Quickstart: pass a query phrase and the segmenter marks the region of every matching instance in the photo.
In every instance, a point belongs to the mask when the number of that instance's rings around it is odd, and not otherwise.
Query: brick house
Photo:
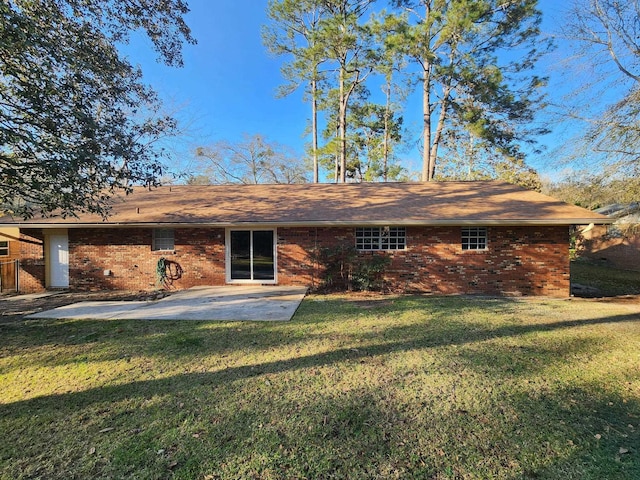
[[[609,222],[604,216],[513,185],[492,181],[473,182],[269,185],[166,186],[155,189],[138,188],[132,194],[114,201],[111,215],[106,219],[84,214],[76,218],[36,218],[25,221],[4,217],[0,219],[0,227],[20,228],[21,291],[36,291],[48,288],[152,290],[156,288],[156,267],[161,257],[166,260],[170,272],[175,273],[174,288],[245,283],[318,286],[325,272],[315,253],[320,249],[347,245],[356,247],[359,256],[385,255],[391,260],[383,275],[388,290],[448,294],[544,295],[564,297],[569,295],[569,226]]]
[[[627,270],[640,271],[640,201],[629,204],[615,204],[600,208],[594,211],[609,217],[611,221],[609,225],[602,225],[592,224],[576,229],[576,254],[581,258],[617,268]]]

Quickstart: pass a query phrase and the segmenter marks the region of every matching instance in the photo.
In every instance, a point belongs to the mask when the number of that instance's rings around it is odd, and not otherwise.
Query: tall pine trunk
[[[421,180],[424,182],[432,180],[432,163],[434,163],[434,159],[432,159],[431,146],[431,81],[432,65],[430,60],[425,58],[422,63],[423,73],[423,160]],[[425,9],[425,15],[424,22],[428,25],[430,21],[430,16],[431,6],[429,0],[424,3]],[[427,44],[430,44],[431,36],[430,28],[425,34],[427,38]]]
[[[432,180],[431,172],[432,168],[431,137],[431,101],[430,97],[431,91],[430,64],[426,63],[423,68],[423,159],[421,180],[424,182]]]
[[[389,126],[389,121],[391,104],[390,100],[391,94],[391,78],[389,78],[385,87],[386,103],[385,105],[384,122],[383,155],[383,180],[385,183],[388,179],[388,172],[389,146],[390,141]]]
[[[314,77],[311,82],[312,110],[312,146],[313,168],[313,183],[319,183],[318,151],[318,128],[317,115],[318,117],[317,108],[317,83],[316,79],[317,71],[317,67],[314,73]]]
[[[340,156],[339,181],[345,184],[346,180],[346,160],[347,154],[346,131],[347,100],[345,90],[345,76],[344,67],[341,67],[339,74],[339,134]]]
[[[433,141],[431,147],[429,157],[429,164],[428,181],[434,180],[436,167],[436,161],[438,149],[443,133],[448,105],[448,100],[450,95],[451,87],[447,84],[444,89],[443,96],[441,101],[439,117]]]

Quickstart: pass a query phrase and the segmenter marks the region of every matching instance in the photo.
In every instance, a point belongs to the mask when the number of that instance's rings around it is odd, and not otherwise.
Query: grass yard
[[[599,296],[636,295],[640,295],[640,272],[636,271],[618,269],[585,261],[573,261],[571,264],[571,282],[580,284],[595,288],[599,291]]]
[[[640,305],[577,300],[497,299],[454,297],[383,297],[309,296],[290,323],[234,323],[143,321],[23,321],[0,324],[0,478],[83,479],[87,478],[188,479],[284,478],[555,479],[640,479]]]

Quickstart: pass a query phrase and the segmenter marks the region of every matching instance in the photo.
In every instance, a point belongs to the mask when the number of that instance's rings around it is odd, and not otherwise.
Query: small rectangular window
[[[156,251],[167,250],[175,250],[174,229],[153,229],[153,241],[152,250]]]
[[[0,241],[0,256],[8,256],[9,254],[9,242],[7,241]]]
[[[404,227],[358,227],[356,230],[356,248],[359,250],[403,250],[406,246],[406,233]]]
[[[462,227],[462,250],[487,250],[487,227]]]

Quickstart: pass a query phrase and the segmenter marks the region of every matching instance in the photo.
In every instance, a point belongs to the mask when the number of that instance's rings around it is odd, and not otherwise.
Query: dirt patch
[[[392,306],[395,299],[400,298],[405,295],[391,295],[378,292],[349,292],[347,297],[344,301],[364,309],[369,309]],[[601,303],[624,304],[640,307],[640,295],[630,295],[608,296],[596,295],[590,296],[573,295],[567,299],[575,298],[580,300]],[[423,294],[417,296],[428,297],[436,297],[439,295]],[[515,298],[507,296],[500,297],[486,296],[486,298]],[[469,298],[480,298],[483,296],[475,295],[470,295]],[[535,296],[527,297],[517,297],[517,298],[530,299],[535,299]],[[466,295],[458,295],[461,297],[466,297]],[[405,296],[413,296],[411,293]]]
[[[640,295],[623,295],[625,296],[605,297],[582,299],[584,300],[588,300],[597,302],[602,303],[606,303],[627,304],[636,305],[640,306]]]
[[[127,291],[98,291],[96,292],[62,292],[51,295],[41,297],[33,296],[0,296],[0,324],[9,323],[23,320],[25,316],[40,312],[75,303],[85,301],[138,301],[157,300],[170,294],[163,291],[146,292],[144,291],[137,292]]]

